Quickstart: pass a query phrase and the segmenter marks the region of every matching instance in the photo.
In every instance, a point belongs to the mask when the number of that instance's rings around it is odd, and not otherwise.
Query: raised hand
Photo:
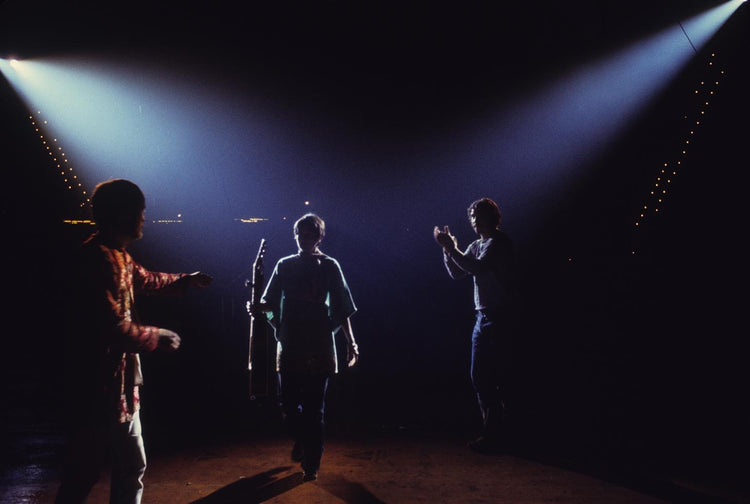
[[[446,224],[442,230],[436,225],[433,230],[433,235],[437,243],[445,250],[451,250],[457,248],[456,238],[450,232],[449,228]]]

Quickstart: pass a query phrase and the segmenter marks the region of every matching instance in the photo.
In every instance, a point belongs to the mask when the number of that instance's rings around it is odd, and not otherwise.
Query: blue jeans
[[[470,372],[471,380],[482,416],[484,436],[493,437],[499,436],[501,427],[506,414],[508,385],[508,377],[510,365],[510,332],[508,324],[504,324],[501,316],[497,313],[478,311],[472,335],[471,360]]]
[[[139,414],[137,411],[132,422],[124,423],[114,423],[110,425],[81,425],[73,427],[70,434],[61,484],[55,500],[55,504],[81,504],[85,502],[89,493],[98,480],[103,466],[109,452],[112,466],[110,493],[110,504],[140,504],[144,487],[142,481],[146,468],[146,457]]]

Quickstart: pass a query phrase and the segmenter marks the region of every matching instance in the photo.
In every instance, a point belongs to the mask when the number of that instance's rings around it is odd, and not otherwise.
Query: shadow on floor
[[[296,472],[276,480],[276,475],[287,471],[291,467],[278,467],[248,478],[244,478],[228,485],[203,498],[191,502],[191,504],[254,504],[268,501],[289,491],[303,483],[302,472]],[[361,484],[349,481],[340,476],[335,476],[320,484],[322,489],[349,504],[386,504],[371,493]]]
[[[302,483],[302,473],[300,472],[289,475],[280,479],[276,479],[277,474],[287,471],[291,467],[278,467],[250,477],[241,479],[222,488],[203,498],[194,501],[190,504],[230,504],[237,503],[250,504],[263,502],[287,492]]]

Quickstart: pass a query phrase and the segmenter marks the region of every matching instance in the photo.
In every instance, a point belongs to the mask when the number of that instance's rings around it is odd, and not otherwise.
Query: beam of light
[[[493,194],[501,200],[505,208],[524,219],[524,227],[547,210],[539,203],[547,200],[553,207],[555,198],[574,182],[588,164],[596,160],[671,82],[693,57],[715,34],[743,1],[732,0],[623,49],[603,59],[585,64],[547,86],[505,107],[502,113],[467,133],[464,140],[455,140],[456,148],[451,156],[447,157],[445,171],[449,173],[442,184],[447,187],[463,187],[462,192],[473,194]],[[478,186],[467,188],[464,179],[468,172]]]
[[[292,181],[303,184],[304,178],[293,174],[306,154],[295,145],[293,125],[273,107],[240,91],[221,86],[205,74],[151,67],[136,63],[118,64],[99,59],[66,57],[40,60],[19,60],[12,68],[8,60],[0,60],[0,70],[33,115],[45,119],[43,135],[55,138],[89,192],[98,182],[112,178],[130,178],[143,189],[147,199],[147,228],[141,248],[156,240],[163,251],[169,246],[190,247],[191,253],[205,256],[215,274],[220,275],[220,268],[232,269],[236,247],[215,245],[245,238],[256,230],[240,224],[236,219],[250,215],[265,218],[281,215],[292,199],[299,201],[303,197],[290,195]],[[26,117],[18,117],[17,128],[29,127],[29,135],[36,135]],[[182,213],[181,223],[166,225],[164,221]],[[54,170],[52,164],[31,169]]]
[[[616,138],[712,36],[740,3],[732,0],[599,61],[593,61],[545,87],[515,101],[488,123],[480,124],[460,138],[451,138],[452,146],[419,145],[413,158],[405,156],[386,168],[402,177],[396,181],[370,176],[371,187],[351,185],[339,174],[354,166],[358,174],[380,170],[378,163],[340,141],[326,143],[309,131],[322,134],[332,127],[322,118],[301,117],[272,107],[242,90],[228,90],[214,83],[213,76],[198,65],[186,74],[168,65],[160,67],[132,61],[112,62],[91,57],[20,60],[13,66],[0,59],[0,70],[32,111],[40,110],[49,121],[49,134],[57,137],[78,170],[90,185],[110,177],[128,177],[141,184],[148,198],[148,220],[182,213],[185,223],[197,218],[228,221],[252,215],[264,218],[279,212],[288,214],[289,202],[336,200],[329,208],[351,208],[339,217],[358,212],[380,223],[384,205],[410,208],[408,215],[425,214],[445,206],[440,188],[446,188],[464,204],[483,194],[499,199],[510,224],[531,232],[534,217],[545,208],[538,203],[553,198]],[[430,181],[417,180],[410,165],[430,168]],[[389,198],[374,209],[371,203],[383,195]],[[337,177],[326,177],[328,167],[338,168]]]
[[[149,212],[154,217],[182,212],[188,220],[237,217],[259,213],[257,208],[273,207],[274,189],[290,177],[285,170],[296,165],[294,149],[287,148],[294,140],[285,137],[286,125],[271,108],[239,91],[220,87],[207,75],[122,62],[118,64],[92,58],[65,58],[20,60],[13,67],[8,60],[0,60],[0,70],[32,113],[46,119],[45,134],[57,138],[72,163],[91,188],[100,181],[116,177],[130,178],[140,184],[149,197]]]

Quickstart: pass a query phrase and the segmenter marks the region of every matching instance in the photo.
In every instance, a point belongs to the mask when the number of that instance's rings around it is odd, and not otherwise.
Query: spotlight
[[[15,55],[4,55],[0,57],[0,72],[8,72],[11,70],[18,70],[22,67],[21,62]]]

